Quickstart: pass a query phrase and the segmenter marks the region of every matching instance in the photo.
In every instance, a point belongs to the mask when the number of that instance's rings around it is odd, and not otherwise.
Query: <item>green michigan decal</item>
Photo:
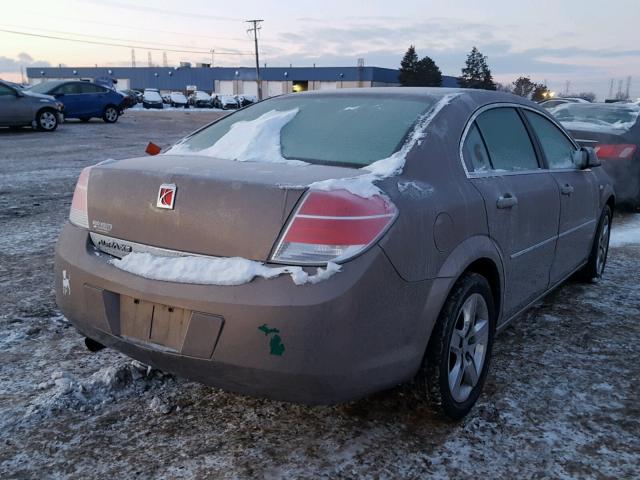
[[[279,334],[281,332],[276,328],[270,328],[266,323],[257,328],[266,335],[265,336],[270,336],[269,344],[270,350],[270,355],[282,356],[285,350],[285,347]]]

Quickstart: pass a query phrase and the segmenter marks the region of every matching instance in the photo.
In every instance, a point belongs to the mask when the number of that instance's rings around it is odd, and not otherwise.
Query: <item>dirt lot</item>
[[[403,387],[360,401],[336,407],[305,407],[238,396],[148,369],[116,352],[105,350],[93,355],[85,349],[82,339],[56,309],[52,287],[53,250],[57,235],[68,214],[75,179],[82,167],[110,158],[118,159],[141,154],[148,140],[165,146],[217,116],[216,112],[136,112],[125,115],[116,125],[68,123],[52,134],[0,130],[0,464],[0,478],[362,478],[418,478],[639,478],[640,470],[640,214],[618,216],[606,279],[595,285],[569,282],[522,316],[499,337],[485,393],[472,413],[458,425],[436,418]]]

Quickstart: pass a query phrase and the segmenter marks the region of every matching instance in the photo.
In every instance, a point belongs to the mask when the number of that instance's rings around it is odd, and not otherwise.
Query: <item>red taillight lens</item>
[[[320,264],[344,261],[360,253],[378,239],[394,220],[397,214],[397,208],[388,199],[378,196],[364,199],[345,190],[325,191],[311,191],[305,195],[300,206],[292,218],[277,245],[271,261],[290,264]]]
[[[633,144],[600,144],[595,147],[595,150],[599,158],[610,159],[631,159],[637,150],[637,146]]]
[[[82,170],[78,179],[75,189],[69,216],[70,222],[79,227],[89,229],[87,202],[87,188],[91,167],[87,167]]]

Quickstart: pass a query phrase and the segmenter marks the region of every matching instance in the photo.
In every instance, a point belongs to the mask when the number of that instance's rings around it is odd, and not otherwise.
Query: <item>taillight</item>
[[[87,203],[87,189],[90,171],[92,167],[86,167],[81,172],[76,185],[72,201],[69,218],[70,222],[79,227],[88,229],[89,227]]]
[[[631,159],[636,151],[637,146],[633,144],[600,144],[595,147],[595,150],[599,158],[612,159]]]
[[[312,190],[307,192],[299,207],[289,222],[277,245],[271,260],[279,263],[312,265],[344,261],[362,252],[377,240],[393,222],[398,213],[395,205],[381,195],[365,198],[355,195],[345,190],[323,191]]]

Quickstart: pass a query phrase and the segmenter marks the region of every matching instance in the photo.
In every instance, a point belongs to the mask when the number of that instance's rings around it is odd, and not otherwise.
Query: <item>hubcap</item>
[[[106,116],[108,120],[113,121],[117,118],[117,112],[112,108],[108,108],[106,112]]]
[[[597,265],[597,272],[600,277],[603,274],[606,262],[608,252],[610,232],[610,220],[608,214],[604,219],[602,227],[598,241],[597,260],[596,267]]]
[[[453,399],[458,402],[463,402],[468,399],[473,389],[477,384],[484,366],[489,338],[489,317],[487,304],[483,296],[475,292],[467,298],[459,312],[457,320],[452,332],[449,349],[448,374],[449,388]]]
[[[41,114],[40,119],[40,125],[43,129],[48,130],[49,130],[55,127],[57,121],[54,114],[50,112],[45,112]]]

